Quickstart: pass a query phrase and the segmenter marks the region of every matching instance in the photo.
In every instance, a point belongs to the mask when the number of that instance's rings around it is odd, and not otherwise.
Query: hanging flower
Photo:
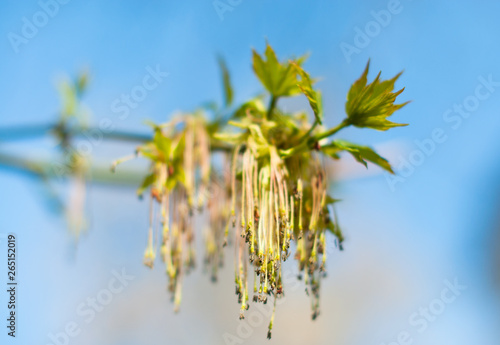
[[[299,279],[304,279],[306,290],[311,299],[313,320],[319,315],[320,280],[326,275],[327,243],[328,231],[333,235],[340,250],[344,239],[333,208],[336,201],[331,194],[331,182],[324,168],[324,159],[339,159],[342,152],[349,152],[358,161],[366,166],[369,161],[393,174],[390,164],[369,147],[329,138],[349,125],[383,130],[400,125],[386,119],[405,104],[394,105],[396,98],[401,92],[392,93],[397,76],[389,81],[380,81],[380,74],[373,83],[367,84],[368,65],[360,79],[351,86],[346,106],[347,116],[338,126],[329,129],[323,128],[323,112],[321,94],[314,86],[315,81],[302,68],[305,58],[280,62],[268,44],[264,57],[253,51],[253,66],[255,73],[269,94],[269,106],[264,106],[263,97],[258,97],[232,109],[233,94],[227,69],[221,59],[225,97],[225,108],[217,112],[214,120],[210,121],[204,112],[178,116],[168,123],[159,125],[152,124],[154,135],[152,140],[137,148],[136,154],[124,160],[139,156],[150,160],[150,174],[146,176],[138,192],[149,191],[151,205],[147,247],[143,263],[152,268],[158,251],[165,266],[175,310],[179,308],[183,278],[195,265],[196,258],[194,240],[196,236],[203,235],[206,249],[204,255],[205,268],[211,272],[212,281],[216,281],[218,269],[223,263],[224,249],[228,243],[233,243],[235,255],[235,290],[240,308],[240,319],[244,318],[250,301],[265,303],[273,297],[273,313],[269,325],[268,338],[271,338],[276,300],[285,294],[283,263],[292,256],[296,260],[300,270]],[[301,93],[306,96],[314,115],[314,122],[309,122],[304,112],[290,113],[280,109],[277,104],[281,98],[295,96]],[[195,221],[209,217],[201,228],[194,226]]]

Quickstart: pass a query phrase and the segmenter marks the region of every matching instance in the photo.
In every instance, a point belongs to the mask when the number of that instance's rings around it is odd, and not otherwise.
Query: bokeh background
[[[395,120],[412,125],[387,132],[347,129],[341,137],[380,148],[401,172],[397,184],[374,166],[369,173],[345,160],[337,192],[340,220],[347,237],[344,253],[333,252],[328,259],[329,276],[322,285],[321,316],[311,322],[309,301],[300,284],[287,294],[286,302],[278,307],[272,342],[282,344],[393,344],[401,332],[408,332],[412,344],[497,344],[500,335],[499,294],[500,193],[499,172],[500,89],[495,83],[489,95],[475,104],[472,98],[482,78],[500,82],[499,2],[489,1],[350,1],[222,1],[231,8],[220,16],[212,1],[68,1],[26,42],[13,49],[10,33],[20,34],[26,17],[29,21],[42,8],[39,2],[5,0],[0,3],[0,128],[55,122],[60,103],[55,85],[63,74],[75,75],[86,67],[93,77],[84,101],[91,110],[93,123],[108,117],[118,129],[147,133],[143,120],[165,121],[177,110],[192,110],[203,102],[222,98],[216,54],[226,57],[239,102],[262,90],[251,70],[251,47],[263,51],[267,38],[281,58],[312,52],[306,66],[312,75],[324,77],[318,85],[323,89],[326,123],[333,126],[342,118],[346,92],[371,57],[371,79],[382,69],[385,79],[404,69],[397,86],[407,88],[400,99],[414,101],[396,114]],[[39,181],[0,164],[0,232],[18,235],[18,338],[12,340],[2,325],[1,344],[55,344],[50,335],[60,333],[73,320],[81,330],[68,344],[257,344],[265,340],[268,316],[245,332],[239,321],[230,259],[216,285],[200,270],[186,278],[180,314],[173,313],[161,264],[152,271],[141,265],[147,230],[147,202],[137,200],[134,188],[102,184],[89,184],[87,205],[89,229],[76,246],[62,215],[52,212],[45,204]],[[148,66],[170,73],[123,121],[112,109],[112,102],[141,82]],[[76,312],[79,305],[106,287],[114,271],[123,270],[136,278],[88,323]],[[436,301],[446,284],[455,280],[468,288],[421,332],[409,322],[409,316]],[[32,140],[0,141],[0,151],[25,157],[51,157],[54,140],[38,138]],[[374,20],[374,14],[392,7],[399,9],[378,31],[372,26],[368,43],[347,58],[341,47],[356,46],[356,34]],[[93,148],[94,161],[108,162],[131,151],[134,146],[104,143]],[[418,143],[430,139],[435,128],[441,128],[446,138],[425,154],[418,154]],[[458,122],[446,121],[446,111],[466,102],[472,110]],[[7,297],[1,287],[0,316],[5,321]],[[290,110],[307,105],[301,98],[285,104]],[[6,262],[0,265],[1,281],[6,281]]]

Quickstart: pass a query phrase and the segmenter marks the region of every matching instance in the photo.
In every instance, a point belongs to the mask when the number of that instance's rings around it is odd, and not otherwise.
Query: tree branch
[[[30,139],[44,136],[60,129],[60,124],[47,124],[45,125],[20,125],[9,127],[0,128],[0,142],[5,141],[12,141]],[[132,132],[115,130],[105,131],[96,127],[75,127],[73,128],[68,128],[68,135],[75,137],[89,136],[93,133],[98,133],[102,135],[103,139],[134,142],[144,142],[152,139],[152,135]]]

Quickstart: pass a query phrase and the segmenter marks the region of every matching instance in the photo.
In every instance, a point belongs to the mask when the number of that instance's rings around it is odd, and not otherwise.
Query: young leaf
[[[331,222],[327,224],[327,229],[337,238],[340,250],[343,250],[343,243],[345,239],[343,234],[338,224],[334,223],[335,222]]]
[[[150,127],[155,130],[160,129],[162,128],[157,124],[154,122],[150,120],[147,119],[143,121],[144,124]]]
[[[265,52],[265,60],[253,49],[253,67],[254,71],[266,89],[270,92],[273,97],[290,96],[297,95],[300,91],[297,85],[297,72],[289,62],[280,63],[274,51],[268,43]],[[302,60],[295,61],[300,64]]]
[[[266,139],[262,132],[261,127],[256,124],[254,124],[251,122],[243,122],[229,121],[228,124],[242,129],[247,129],[250,134],[258,145],[267,146],[265,147],[269,146],[269,144]]]
[[[335,159],[338,159],[338,153],[341,151],[346,151],[350,153],[357,161],[361,163],[367,167],[367,161],[371,162],[377,165],[383,169],[393,174],[395,174],[389,162],[384,158],[379,155],[371,148],[367,146],[363,146],[355,144],[342,140],[334,140],[331,144],[321,147],[321,151]]]
[[[137,153],[153,161],[157,161],[158,159],[157,150],[156,146],[153,142],[149,142],[142,145],[137,148]]]
[[[173,146],[173,157],[174,163],[180,161],[182,161],[185,147],[186,145],[186,137],[184,132],[176,141],[174,145]]]
[[[401,72],[390,80],[380,81],[380,72],[372,83],[367,84],[367,77],[369,69],[369,60],[362,75],[351,87],[348,93],[345,109],[346,109],[348,123],[360,128],[371,128],[384,131],[393,127],[404,126],[408,124],[401,124],[392,122],[386,119],[390,116],[397,110],[409,103],[395,104],[397,96],[403,92],[404,88],[398,91],[393,92],[395,82],[401,74]]]
[[[246,138],[248,134],[246,133],[227,133],[221,132],[223,133],[214,133],[213,137],[214,139],[234,145],[238,145],[242,143]]]
[[[186,185],[186,179],[185,172],[180,162],[178,161],[174,162],[173,169],[173,174],[168,177],[166,186],[167,190],[171,190],[176,187],[177,184],[179,183],[183,185]]]
[[[156,128],[153,140],[158,150],[165,158],[165,160],[168,160],[170,153],[171,142],[169,138],[163,135],[161,130]]]
[[[330,205],[341,201],[340,199],[336,199],[331,197],[330,195],[326,195],[324,205],[322,206]]]
[[[59,85],[59,91],[62,101],[62,118],[68,118],[76,116],[77,101],[77,97],[75,87],[71,83],[64,79]]]
[[[223,58],[219,57],[218,61],[221,70],[222,76],[224,96],[224,103],[226,107],[230,106],[232,104],[233,100],[233,89],[231,84],[229,72],[226,64]]]
[[[76,92],[80,97],[85,91],[87,87],[89,80],[89,75],[88,71],[83,71],[77,78],[76,83],[75,81]]]
[[[156,181],[156,174],[153,172],[145,177],[141,185],[137,191],[137,195],[140,197],[141,197],[146,189]]]
[[[266,108],[263,102],[261,97],[257,97],[248,101],[240,106],[235,112],[233,116],[235,118],[240,118],[248,116],[249,114],[256,117],[264,117],[266,112]]]
[[[323,114],[321,94],[320,91],[313,90],[313,82],[310,77],[308,73],[303,70],[297,63],[291,62],[294,67],[298,73],[301,77],[300,81],[297,85],[304,95],[306,96],[313,111],[317,122],[321,125],[322,123]]]

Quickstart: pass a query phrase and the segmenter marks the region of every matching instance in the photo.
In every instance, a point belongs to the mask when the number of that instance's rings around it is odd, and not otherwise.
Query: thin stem
[[[108,132],[95,127],[85,128],[82,127],[72,128],[68,134],[68,136],[88,138],[96,134],[101,135],[103,140],[110,140],[141,143],[153,140],[152,139],[152,135],[146,134],[113,130]],[[56,124],[50,125],[24,125],[0,128],[0,142],[31,139],[44,136],[52,132],[60,130],[60,125]],[[224,151],[229,152],[233,148],[226,144],[211,139],[211,149],[214,151]]]
[[[70,176],[69,174],[59,175],[55,169],[64,165],[64,161],[59,164],[52,159],[38,160],[24,158],[0,152],[0,170],[5,171],[12,171],[16,173],[23,173],[29,176],[36,177],[41,177],[49,179],[57,179],[66,178]],[[91,167],[89,173],[94,183],[113,184],[131,186],[135,186],[140,182],[143,177],[143,173],[142,169],[123,169],[118,173],[114,174],[110,172],[108,164],[98,164],[94,163]]]
[[[351,124],[346,120],[348,119],[344,119],[340,124],[333,128],[325,132],[321,133],[320,133],[314,137],[315,141],[318,141],[324,138],[329,137],[335,134],[344,128],[349,126]]]
[[[268,109],[266,116],[267,120],[270,120],[272,115],[272,113],[276,105],[278,99],[279,98],[273,95],[272,94],[270,101]]]
[[[21,140],[39,137],[49,134],[54,131],[61,131],[61,124],[49,124],[47,125],[22,125],[0,128],[0,141],[8,141]],[[103,130],[97,127],[75,127],[71,128],[68,128],[68,135],[81,137],[82,136],[88,137],[97,134],[102,135],[103,139],[123,141],[142,142],[148,141],[152,139],[150,135],[125,131],[109,130]]]
[[[145,134],[129,132],[117,131],[112,131],[114,132],[107,133],[103,133],[103,139],[122,141],[141,142],[145,142],[151,140],[152,140],[152,136]],[[81,133],[76,134],[81,136]]]
[[[308,131],[299,139],[299,145],[306,141],[306,140],[310,135],[319,123],[316,119],[315,121]]]
[[[21,158],[11,155],[0,153],[0,169],[4,169],[13,170],[14,172],[18,172],[25,173],[32,176],[40,176],[44,170],[45,165],[38,162],[33,161]]]
[[[11,126],[3,128],[0,128],[0,141],[7,141],[22,140],[36,137],[40,137],[45,135],[51,130],[55,128],[55,125],[45,124],[41,124],[39,125],[27,125]]]
[[[333,128],[325,132],[320,133],[306,140],[309,135],[317,124],[317,120],[313,125],[306,134],[300,140],[299,144],[289,149],[280,151],[280,155],[285,158],[306,150],[313,148],[316,143],[320,140],[331,136],[335,134],[344,128],[349,126],[351,124],[345,118],[340,124]]]

